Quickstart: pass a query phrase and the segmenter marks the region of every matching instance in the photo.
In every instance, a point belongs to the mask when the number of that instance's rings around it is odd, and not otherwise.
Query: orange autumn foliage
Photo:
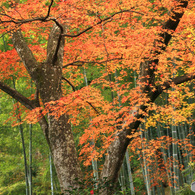
[[[189,104],[187,100],[195,95],[187,84],[172,85],[173,90],[167,90],[169,104],[159,103],[164,101],[165,97],[163,95],[159,98],[159,102],[149,102],[146,94],[141,94],[141,82],[137,80],[140,73],[140,64],[146,60],[152,60],[157,54],[152,52],[162,45],[156,45],[157,40],[161,39],[159,33],[164,32],[173,33],[166,29],[163,29],[163,23],[173,16],[169,15],[170,9],[176,5],[178,1],[172,0],[153,1],[145,0],[122,0],[118,1],[114,0],[93,1],[89,0],[58,0],[52,5],[48,17],[44,19],[48,12],[49,1],[39,0],[28,0],[21,3],[14,3],[6,7],[7,0],[1,0],[0,5],[3,11],[0,11],[0,33],[3,35],[9,35],[17,28],[21,28],[24,35],[28,42],[30,48],[39,62],[43,61],[46,57],[46,51],[48,36],[50,30],[55,20],[66,27],[64,34],[65,39],[63,69],[63,77],[69,81],[63,80],[63,97],[56,101],[49,102],[34,110],[28,114],[25,120],[32,123],[36,123],[41,116],[49,113],[57,118],[64,114],[69,114],[71,125],[79,127],[75,131],[83,130],[80,140],[82,147],[80,154],[87,157],[85,163],[87,166],[92,159],[101,157],[120,130],[119,126],[128,127],[133,122],[137,120],[144,122],[147,128],[157,126],[157,123],[173,124],[172,118],[174,117],[174,123],[177,124],[189,121],[195,107],[194,103]],[[164,82],[169,81],[174,77],[186,74],[190,74],[195,71],[195,33],[194,29],[195,23],[195,5],[193,1],[189,1],[188,7],[169,45],[163,53],[158,56],[159,62],[155,68],[155,85],[152,90],[154,91],[156,86],[164,84]],[[18,80],[22,77],[28,78],[27,73],[18,56],[15,50],[13,49],[0,53],[0,80],[6,80],[12,78],[13,74]],[[142,151],[149,157],[155,154],[164,141],[162,137],[157,141],[151,140],[147,148]],[[98,76],[91,75],[92,81],[88,86],[83,86],[84,80],[83,68],[87,71],[98,72]],[[141,146],[141,140],[136,138],[138,133],[132,132],[129,138],[134,137],[136,141],[131,146],[133,151]],[[101,141],[102,145],[94,147],[88,143],[97,141]],[[142,105],[148,106],[147,112],[137,108]],[[134,116],[138,114],[143,115],[146,117],[138,119]],[[109,92],[105,95],[104,93],[107,88]],[[149,85],[149,83],[144,83],[144,85]],[[149,112],[153,113],[149,117]]]

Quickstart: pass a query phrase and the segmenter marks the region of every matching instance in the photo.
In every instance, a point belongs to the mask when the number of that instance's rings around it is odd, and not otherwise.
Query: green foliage
[[[191,189],[191,185],[190,184],[186,184],[185,182],[184,186],[180,187],[180,190],[176,193],[179,195],[195,195],[195,192],[192,192]]]
[[[1,187],[0,190],[0,194],[3,195],[25,195],[26,193],[26,191],[25,182],[18,182],[16,183],[15,183],[11,185],[8,186],[10,187]]]
[[[190,184],[186,183],[184,183],[184,185],[180,187],[180,188],[177,193],[179,195],[195,195],[195,192],[192,192],[191,189],[191,182]],[[194,175],[193,176],[192,181],[194,181],[195,179],[195,162],[189,162],[188,165],[189,165],[188,168],[187,168],[181,172],[183,173],[185,177],[189,175],[190,174]]]
[[[13,49],[12,48],[12,46],[10,46],[12,42],[11,41],[11,40],[8,35],[5,35],[1,37],[0,40],[0,51],[6,52],[5,51]]]

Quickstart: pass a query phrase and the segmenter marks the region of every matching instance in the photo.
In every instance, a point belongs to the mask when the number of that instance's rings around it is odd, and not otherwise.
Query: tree
[[[108,150],[101,175],[101,179],[105,178],[112,184],[116,184],[120,168],[124,158],[127,147],[132,140],[132,134],[137,131],[144,118],[152,113],[155,100],[166,90],[173,86],[179,85],[185,82],[192,81],[195,77],[193,69],[193,59],[190,55],[194,53],[193,42],[187,49],[187,44],[178,46],[180,41],[184,42],[190,40],[185,34],[185,30],[188,25],[194,24],[193,15],[190,10],[178,30],[178,28],[187,6],[193,11],[194,7],[194,2],[175,0],[170,2],[162,1],[101,1],[97,2],[85,1],[54,1],[46,2],[29,0],[19,3],[12,1],[2,1],[0,15],[1,31],[4,36],[8,34],[11,38],[20,60],[16,56],[14,49],[1,54],[2,73],[0,85],[0,89],[11,96],[28,109],[32,110],[39,115],[38,119],[50,149],[62,191],[80,186],[76,179],[82,180],[82,174],[78,159],[73,136],[71,129],[70,121],[74,124],[78,118],[79,113],[83,113],[82,118],[90,112],[93,118],[90,128],[97,134],[109,134],[103,147]],[[10,77],[12,73],[15,77],[23,76],[32,79],[35,85],[36,90],[33,100],[26,97],[3,82]],[[89,86],[75,90],[79,88],[80,66],[88,66],[95,66],[98,71],[102,72],[100,78],[94,79]],[[114,107],[115,102],[121,101],[116,98],[110,103],[102,98],[100,89],[93,87],[99,84],[111,89],[112,93],[119,91],[122,98],[123,109]],[[138,76],[137,87],[131,90],[130,81],[123,82],[133,69]],[[114,189],[112,185],[100,193],[104,194],[112,194]],[[91,137],[88,130],[86,134],[82,137],[81,144]],[[175,70],[178,74],[172,75],[173,59],[176,61]],[[120,76],[113,80],[111,75],[120,70]],[[47,46],[47,53],[45,58],[42,54]],[[22,63],[30,75],[26,76]],[[71,86],[75,92],[70,92],[67,85]],[[40,110],[41,105],[46,107]],[[17,69],[22,69],[21,74]],[[50,38],[46,38],[48,32]],[[174,35],[174,41],[170,42]],[[170,44],[170,50],[166,48]],[[11,69],[7,73],[6,68]],[[68,84],[62,84],[63,80]],[[189,55],[187,59],[183,56]],[[86,145],[85,149],[90,145]]]

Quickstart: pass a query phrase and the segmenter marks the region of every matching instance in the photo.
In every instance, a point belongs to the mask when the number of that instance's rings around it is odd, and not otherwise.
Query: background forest
[[[195,73],[195,4],[193,0],[189,1],[145,0],[114,1],[100,0],[96,1],[86,0],[55,0],[46,1],[32,0],[0,0],[0,147],[0,194],[26,195],[39,194],[109,194],[146,194],[150,195],[163,194],[194,194],[191,190],[191,184],[195,179],[195,87],[194,83]]]

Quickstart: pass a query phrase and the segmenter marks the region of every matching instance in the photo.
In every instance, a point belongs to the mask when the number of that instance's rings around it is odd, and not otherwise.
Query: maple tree
[[[89,123],[79,141],[82,146],[80,153],[87,166],[92,159],[101,158],[106,151],[105,161],[101,173],[101,179],[105,178],[113,185],[117,183],[119,173],[128,145],[134,138],[141,123],[145,123],[149,126],[155,126],[156,122],[169,120],[173,115],[175,124],[184,121],[192,114],[194,104],[186,105],[186,98],[194,96],[183,83],[191,81],[195,78],[194,67],[194,33],[193,28],[195,24],[194,5],[193,1],[176,0],[170,1],[165,0],[159,1],[140,0],[136,1],[68,1],[50,1],[28,0],[26,1],[1,1],[0,22],[0,30],[2,35],[11,39],[12,43],[8,44],[11,49],[1,52],[0,56],[1,62],[1,74],[0,89],[8,94],[32,112],[28,113],[24,120],[33,123],[38,122],[43,131],[48,144],[50,148],[60,184],[63,192],[68,189],[80,187],[77,179],[82,180],[82,174],[74,142],[71,125],[78,126],[84,121]],[[6,84],[6,80],[14,78],[24,77],[34,82],[35,92],[31,97],[26,97]],[[166,107],[155,102],[164,91],[169,94],[172,105]],[[82,86],[84,77],[82,71],[94,69],[90,76],[91,80],[90,85]],[[100,193],[104,194],[112,194],[114,188],[109,187]],[[94,142],[102,140],[101,147],[90,145],[88,141]],[[103,95],[107,88],[110,98],[106,99]],[[174,87],[174,92],[168,89]],[[155,117],[153,111],[157,112]],[[134,78],[138,78],[135,83]]]

